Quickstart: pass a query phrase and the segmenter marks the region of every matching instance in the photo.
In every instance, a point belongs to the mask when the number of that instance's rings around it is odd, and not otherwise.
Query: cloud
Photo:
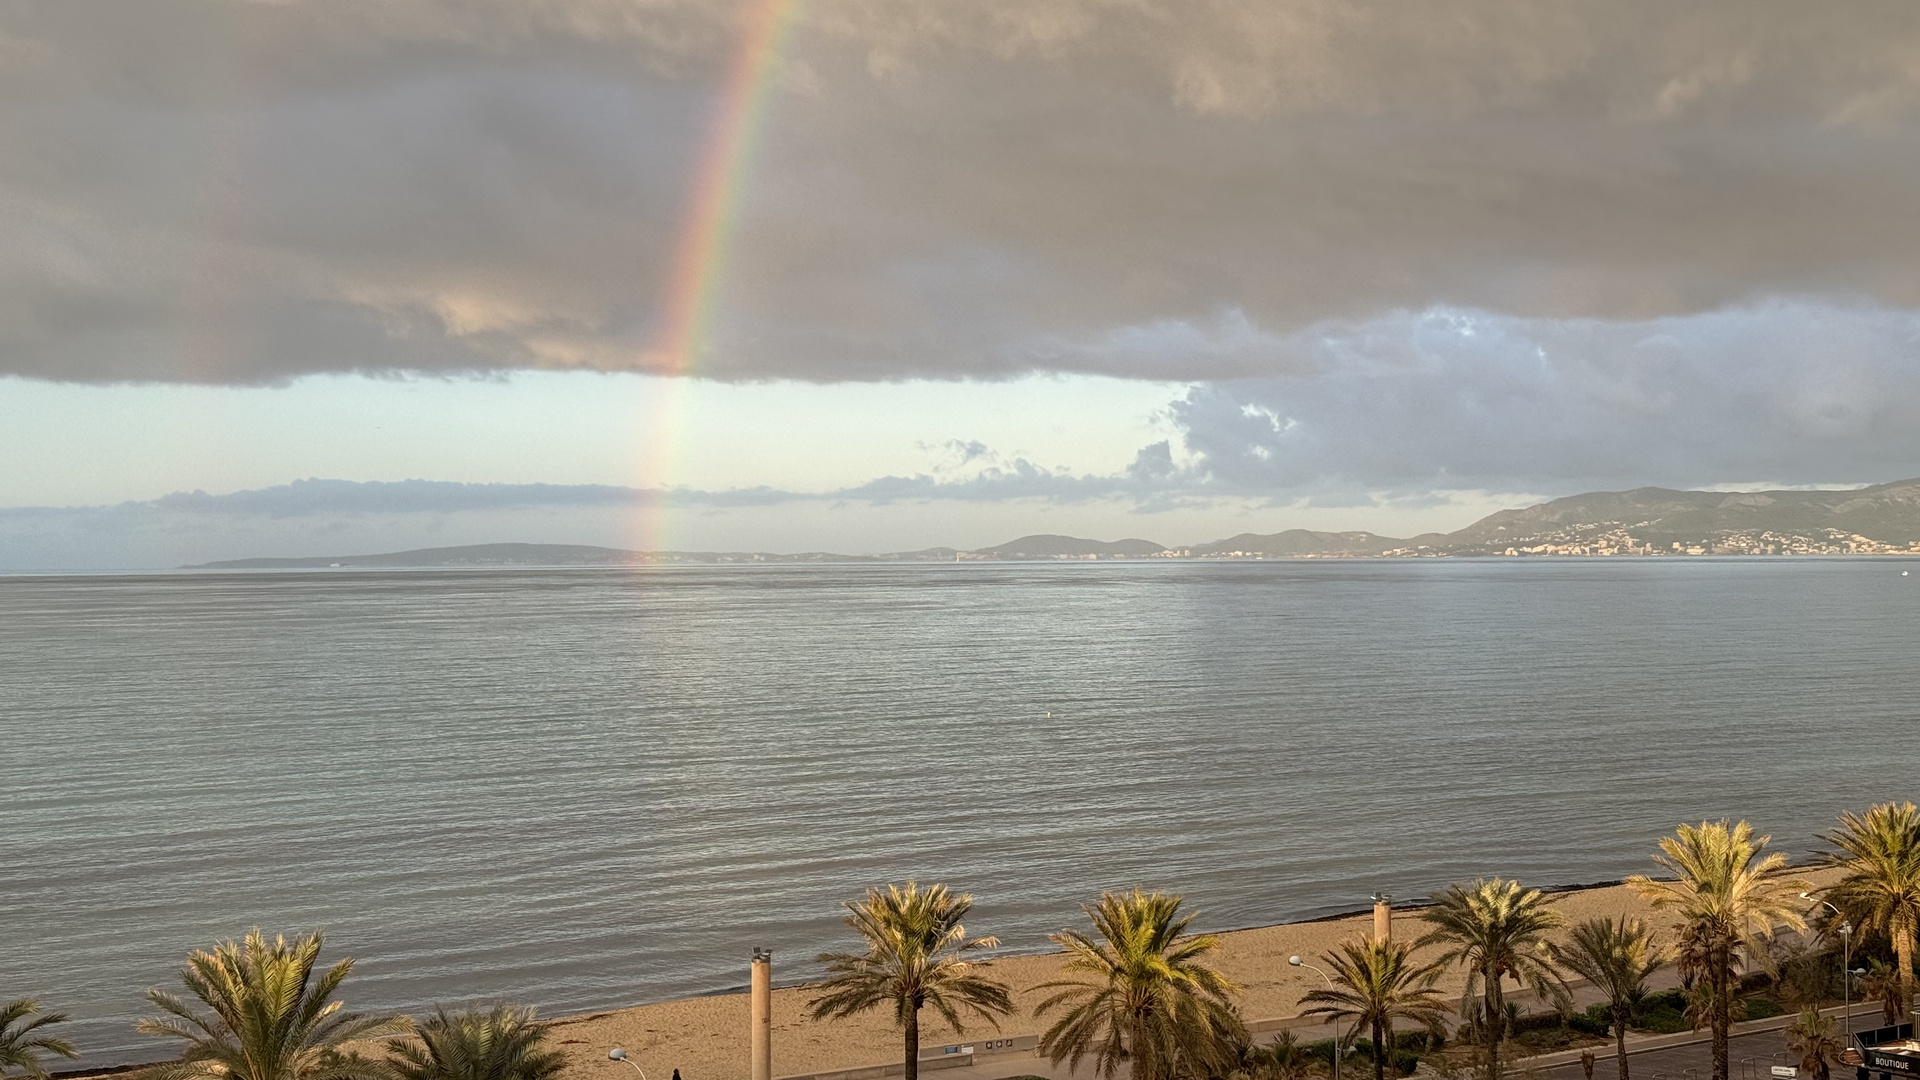
[[[198,515],[256,515],[292,517],[326,514],[454,513],[548,507],[604,507],[646,509],[672,504],[706,506],[760,505],[793,499],[795,495],[764,488],[749,488],[726,491],[667,491],[598,484],[553,484],[473,483],[419,480],[367,482],[312,478],[272,487],[217,494],[200,491],[170,493],[145,503],[132,503],[171,513]]]
[[[933,467],[819,491],[768,487],[647,489],[609,485],[312,479],[231,493],[180,492],[114,506],[0,509],[0,568],[153,565],[262,554],[329,554],[505,539],[563,539],[631,546],[650,533],[635,521],[697,522],[706,547],[794,550],[793,523],[806,522],[817,547],[858,552],[951,543],[966,530],[1094,532],[1161,535],[1175,520],[1195,538],[1302,526],[1408,532],[1458,527],[1490,510],[1583,491],[1641,486],[1812,485],[1881,482],[1920,476],[1920,314],[1865,305],[1846,307],[1777,301],[1729,311],[1638,320],[1548,319],[1445,306],[1278,331],[1234,311],[1207,322],[1284,374],[1194,383],[1166,408],[1172,437],[1141,446],[1130,464],[1107,472],[1074,472],[965,438],[923,448],[939,455]],[[891,546],[866,530],[890,530]]]
[[[993,462],[964,473],[890,475],[845,488],[814,492],[755,487],[720,490],[640,488],[597,484],[487,483],[417,480],[364,482],[313,477],[270,487],[215,494],[199,490],[109,506],[0,508],[0,516],[20,520],[75,513],[99,516],[155,514],[200,518],[280,518],[407,514],[438,515],[516,510],[600,508],[630,510],[760,507],[796,503],[862,502],[880,504],[914,500],[971,502],[1029,500],[1066,504],[1144,493],[1173,474],[1098,476],[1045,468],[1019,457],[1004,461],[982,447],[977,455]],[[1162,444],[1142,452],[1144,457],[1166,450]]]
[[[121,506],[73,509],[97,517],[149,514],[185,519],[306,518],[401,514],[444,515],[551,509],[711,511],[751,507],[1029,502],[1061,507],[1116,501],[1148,513],[1230,499],[1269,505],[1410,505],[1457,492],[1541,492],[1554,494],[1650,484],[1705,488],[1733,483],[1817,484],[1882,482],[1920,474],[1920,313],[1774,302],[1731,311],[1630,321],[1544,319],[1454,308],[1395,313],[1360,321],[1325,321],[1288,334],[1260,328],[1237,313],[1226,319],[1286,374],[1195,383],[1166,407],[1165,422],[1175,437],[1142,446],[1128,465],[1108,472],[1073,471],[963,438],[920,448],[936,456],[930,467],[817,491],[771,487],[645,489],[617,485],[313,479],[230,493],[178,492]],[[59,510],[0,510],[18,520]]]
[[[107,506],[0,508],[0,572],[43,569],[151,567],[266,554],[334,554],[531,538],[623,546],[795,550],[795,523],[810,522],[802,531],[827,540],[818,547],[855,552],[952,543],[980,527],[950,521],[931,538],[887,547],[884,535],[926,536],[945,508],[965,508],[964,518],[1008,519],[1016,530],[1059,508],[1099,507],[1098,517],[1156,505],[1158,484],[1134,477],[1077,475],[983,452],[971,470],[879,478],[861,485],[830,491],[648,489],[603,485],[462,483],[437,481],[359,482],[323,478],[221,494],[193,491]],[[661,543],[661,526],[670,525],[674,539]],[[1005,538],[975,537],[974,544]]]
[[[1301,375],[1197,385],[1172,408],[1206,490],[1282,495],[1481,490],[1571,492],[1653,484],[1690,488],[1750,480],[1792,484],[1887,481],[1920,475],[1920,316],[1910,313],[1776,303],[1739,311],[1638,321],[1548,320],[1443,308],[1311,329],[1277,344],[1303,368]]]
[[[811,0],[766,116],[699,372],[725,379],[992,377],[1046,369],[1190,380],[1297,375],[1297,356],[1271,345],[1314,325],[1445,307],[1524,317],[1638,322],[1796,298],[1810,305],[1920,307],[1909,177],[1920,171],[1920,17],[1908,3],[1868,0],[1844,17],[1783,0],[1573,2],[1501,0],[1409,7],[1380,0],[1251,5],[1223,0]],[[705,0],[25,0],[0,11],[0,371],[43,378],[263,383],[319,371],[660,370],[661,302],[741,6]]]

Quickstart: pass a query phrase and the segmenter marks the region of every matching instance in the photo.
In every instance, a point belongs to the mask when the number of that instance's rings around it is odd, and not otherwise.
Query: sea
[[[1140,887],[1181,892],[1201,928],[1226,929],[1363,909],[1377,890],[1408,900],[1486,874],[1563,886],[1647,871],[1657,839],[1682,821],[1747,817],[1789,855],[1810,856],[1842,810],[1920,794],[1920,560],[1828,557],[782,565],[0,577],[0,999],[29,996],[75,1017],[65,1028],[92,1066],[153,1059],[164,1050],[132,1030],[148,988],[174,988],[188,951],[245,933],[325,931],[326,956],[358,958],[343,995],[354,1008],[420,1013],[437,1004],[514,1001],[557,1015],[740,988],[753,946],[771,947],[780,982],[807,978],[820,951],[853,947],[840,905],[880,882],[944,882],[977,898],[968,930],[1035,952],[1104,891]]]

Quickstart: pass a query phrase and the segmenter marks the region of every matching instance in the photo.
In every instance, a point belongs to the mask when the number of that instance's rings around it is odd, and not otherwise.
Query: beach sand
[[[567,1080],[636,1080],[630,1066],[607,1060],[608,1048],[622,1045],[652,1080],[668,1080],[676,1067],[684,1080],[748,1080],[748,997],[743,993],[680,1000],[561,1019],[553,1034],[572,1061]],[[1371,933],[1370,912],[1337,919],[1275,925],[1224,933],[1215,964],[1243,987],[1242,1013],[1251,1023],[1298,1016],[1302,994],[1324,983],[1313,972],[1287,965],[1288,956],[1297,954],[1314,964],[1340,941]],[[773,1002],[774,1076],[785,1077],[901,1061],[901,1038],[889,1012],[877,1011],[846,1021],[816,1022],[805,1017],[809,987],[777,988]],[[954,1042],[1039,1034],[1046,1025],[1030,1012],[1044,996],[1033,988],[1058,976],[1064,957],[1054,954],[1006,957],[991,962],[993,975],[1013,988],[1017,1012],[994,1027],[969,1024],[964,1041],[929,1013],[923,1013],[923,1048]],[[1570,923],[1596,917],[1635,916],[1672,938],[1671,922],[1619,885],[1565,891],[1555,901]],[[1425,930],[1417,909],[1396,910],[1393,922],[1395,938],[1414,940]],[[1454,996],[1462,990],[1464,977],[1455,972],[1443,986]],[[1799,875],[1824,886],[1833,873],[1805,870]],[[976,933],[992,932],[989,926],[968,927]],[[747,966],[743,947],[741,969],[744,980]],[[850,930],[844,948],[855,948]]]

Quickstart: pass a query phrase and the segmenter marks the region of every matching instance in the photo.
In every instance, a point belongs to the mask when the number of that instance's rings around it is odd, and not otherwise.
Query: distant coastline
[[[1246,533],[1207,543],[1174,546],[1138,538],[1104,541],[1052,534],[1033,534],[990,547],[970,550],[942,547],[880,554],[666,551],[638,551],[587,545],[510,543],[467,545],[375,554],[224,560],[182,567],[197,570],[270,570],[459,567],[604,567],[685,564],[821,563],[937,563],[983,561],[1089,561],[1118,559],[1240,560],[1360,558],[1513,557],[1654,557],[1832,555],[1920,555],[1920,478],[1858,489],[1712,492],[1646,488],[1571,496],[1522,509],[1499,511],[1455,532],[1394,538],[1363,531],[1336,532],[1296,529],[1269,534]]]
[[[674,566],[880,565],[1010,563],[1067,564],[1141,562],[1347,562],[1413,559],[1450,560],[1546,557],[1562,559],[1645,558],[1677,560],[1698,557],[1764,560],[1771,557],[1906,556],[1920,558],[1920,548],[1862,545],[1856,549],[1767,551],[1753,552],[1721,550],[1581,551],[1522,550],[1509,553],[1391,552],[1363,554],[1329,552],[1288,555],[1236,552],[1194,555],[1176,549],[1153,555],[1076,555],[997,557],[964,552],[948,558],[909,558],[901,554],[849,555],[830,553],[706,552],[631,552],[606,548],[616,556],[601,560],[554,560],[475,557],[459,547],[328,559],[250,559],[183,565],[175,571],[198,572],[337,570],[341,571],[522,569],[529,570],[604,569]],[[34,576],[62,576],[74,571],[42,571]],[[99,571],[106,573],[149,573],[154,571]]]

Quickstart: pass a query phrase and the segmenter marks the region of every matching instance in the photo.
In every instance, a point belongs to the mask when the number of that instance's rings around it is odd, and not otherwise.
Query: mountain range
[[[857,557],[830,553],[706,552],[645,552],[585,545],[502,543],[350,556],[245,559],[202,564],[189,569],[262,569],[499,566],[607,566],[669,563],[934,562],[989,560],[1079,560],[1129,558],[1290,558],[1521,555],[1634,555],[1920,553],[1920,478],[1849,490],[1686,491],[1651,487],[1571,496],[1525,508],[1496,512],[1456,532],[1395,539],[1366,532],[1328,532],[1294,529],[1271,534],[1242,534],[1210,543],[1175,548],[1139,538],[1103,541],[1048,534],[1029,535],[993,547],[964,551],[947,547]]]

